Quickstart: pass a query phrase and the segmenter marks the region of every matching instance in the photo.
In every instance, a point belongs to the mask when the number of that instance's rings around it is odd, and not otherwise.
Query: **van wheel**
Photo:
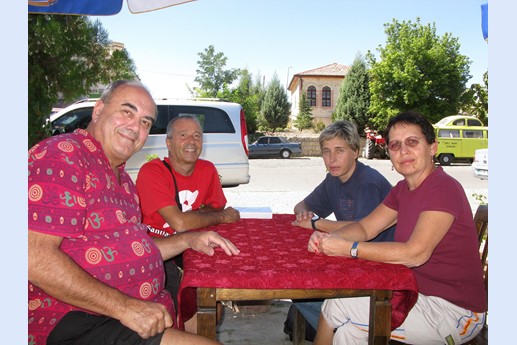
[[[439,157],[439,161],[442,166],[448,166],[452,163],[454,156],[451,154],[441,154]]]
[[[290,158],[291,152],[289,150],[285,149],[280,152],[280,154],[281,158],[286,159]]]

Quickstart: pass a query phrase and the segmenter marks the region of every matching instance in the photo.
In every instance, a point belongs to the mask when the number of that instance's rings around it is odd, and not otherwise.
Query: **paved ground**
[[[217,337],[219,341],[227,345],[234,344],[245,345],[243,344],[258,345],[293,345],[288,336],[283,332],[284,324],[291,301],[286,300],[277,300],[264,305],[258,306],[238,306],[238,311],[226,306],[223,323],[218,327],[217,333]],[[307,340],[304,344],[311,345]]]
[[[271,206],[273,213],[292,213],[295,205],[306,196],[325,178],[326,172],[322,157],[294,157],[289,159],[253,159],[249,160],[251,180],[249,184],[244,184],[237,187],[224,188],[224,192],[228,201],[228,206]],[[488,204],[488,180],[481,180],[473,176],[470,164],[458,163],[443,167],[446,172],[458,180],[464,188],[474,213],[479,203],[473,195],[483,195]],[[367,160],[361,157],[359,161],[379,171],[393,186],[403,178],[394,170],[389,160]]]

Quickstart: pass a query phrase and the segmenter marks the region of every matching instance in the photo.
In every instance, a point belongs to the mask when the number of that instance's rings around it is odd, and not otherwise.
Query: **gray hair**
[[[355,151],[359,151],[360,147],[360,137],[357,128],[355,124],[349,121],[345,120],[341,120],[331,124],[326,127],[321,133],[319,137],[319,143],[321,149],[323,142],[337,137],[344,140],[348,144],[351,149]]]
[[[140,88],[146,91],[151,99],[153,99],[151,94],[149,90],[141,81],[137,80],[117,80],[108,85],[103,92],[99,99],[105,103],[109,103],[115,91],[119,88],[123,86],[129,86],[133,87]],[[155,106],[155,118],[158,114],[156,103]]]
[[[167,126],[167,132],[166,130],[167,138],[172,138],[173,127],[175,122],[179,120],[186,119],[190,119],[196,122],[201,129],[202,129],[201,123],[197,117],[189,114],[183,114],[185,115],[180,115],[170,120]]]

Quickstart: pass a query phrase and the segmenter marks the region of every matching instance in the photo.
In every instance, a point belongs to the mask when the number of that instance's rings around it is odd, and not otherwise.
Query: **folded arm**
[[[202,228],[223,223],[232,223],[240,219],[240,213],[232,207],[223,208],[219,209],[215,209],[209,206],[206,206],[201,209],[193,211],[185,212],[180,211],[177,206],[167,206],[158,210],[159,213],[169,225],[173,229],[179,232]]]

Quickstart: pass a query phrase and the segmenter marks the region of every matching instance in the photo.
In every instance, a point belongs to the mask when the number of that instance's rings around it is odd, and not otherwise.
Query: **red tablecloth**
[[[392,330],[400,325],[416,301],[418,293],[417,283],[410,269],[402,265],[386,264],[351,258],[335,257],[312,253],[307,250],[308,239],[313,231],[290,225],[295,216],[275,214],[272,219],[242,219],[236,223],[213,226],[203,230],[213,230],[232,241],[242,252],[237,256],[228,256],[218,247],[213,257],[190,250],[184,252],[184,275],[180,290],[191,287],[236,288],[269,289],[310,288],[371,289],[393,290],[392,307]]]

